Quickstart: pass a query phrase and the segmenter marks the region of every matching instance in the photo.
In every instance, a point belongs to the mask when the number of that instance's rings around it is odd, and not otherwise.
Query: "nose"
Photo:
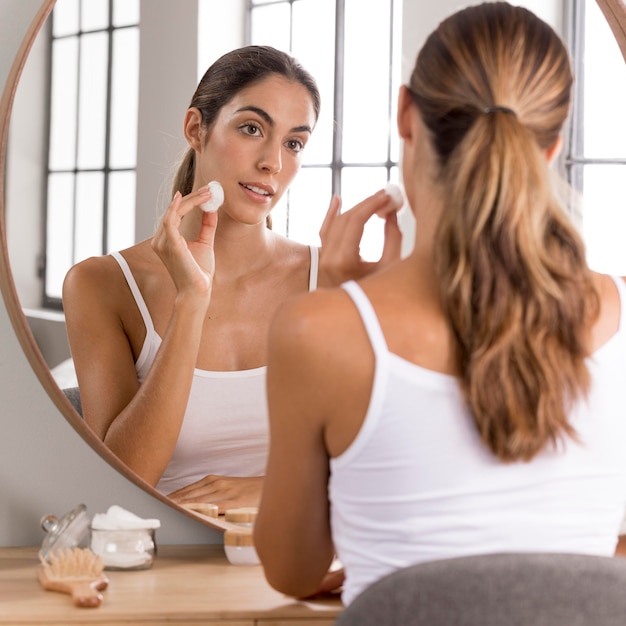
[[[258,168],[265,172],[271,174],[278,174],[282,169],[282,157],[281,153],[282,149],[282,145],[277,145],[273,142],[268,142],[264,147],[259,159]]]

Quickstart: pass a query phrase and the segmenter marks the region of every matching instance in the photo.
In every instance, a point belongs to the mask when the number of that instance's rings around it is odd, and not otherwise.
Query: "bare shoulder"
[[[90,257],[76,264],[69,270],[64,279],[62,297],[66,315],[71,316],[74,311],[83,314],[99,314],[114,313],[117,317],[132,309],[132,301],[126,280],[117,261],[110,254],[96,257]],[[144,242],[122,251],[134,274],[135,268],[141,266],[141,259],[147,256]]]
[[[63,299],[86,294],[93,296],[100,294],[111,297],[118,286],[126,284],[118,263],[110,254],[86,259],[72,266],[65,277],[63,287]],[[145,257],[144,244],[142,243],[123,251],[124,257],[132,267]]]
[[[592,333],[592,350],[596,350],[612,337],[618,331],[622,305],[623,307],[626,303],[620,302],[620,296],[613,278],[609,275],[594,273],[594,281],[600,300],[600,311],[598,319],[595,324]]]
[[[358,318],[358,314],[346,292],[340,288],[322,289],[292,297],[279,307],[272,323],[272,333],[289,334],[292,340],[299,337],[303,340],[308,340],[314,343],[329,336],[341,335],[347,329],[354,324]]]
[[[106,292],[115,280],[116,276],[116,263],[113,258],[105,256],[100,257],[91,257],[78,263],[71,268],[66,275],[63,285],[63,299],[70,298],[82,294],[89,293],[90,295],[102,291]]]

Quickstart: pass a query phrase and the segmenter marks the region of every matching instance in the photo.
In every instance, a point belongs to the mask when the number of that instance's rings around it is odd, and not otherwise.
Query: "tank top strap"
[[[384,354],[388,352],[388,347],[381,328],[378,318],[370,301],[360,286],[354,281],[349,281],[342,284],[342,288],[346,291],[353,301],[359,313],[375,353],[378,355]]]
[[[319,251],[318,247],[314,245],[309,245],[310,250],[311,260],[310,266],[309,285],[309,291],[315,291],[317,287],[318,282],[319,260]]]
[[[113,258],[117,261],[125,277],[145,324],[147,335],[154,333],[154,328],[152,320],[146,304],[130,268],[127,262],[121,254],[115,251],[110,253]]]

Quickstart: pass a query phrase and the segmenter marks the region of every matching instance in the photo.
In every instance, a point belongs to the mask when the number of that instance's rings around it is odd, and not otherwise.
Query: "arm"
[[[334,551],[331,537],[327,491],[329,472],[329,459],[325,444],[324,421],[326,413],[326,392],[332,392],[319,377],[325,370],[325,364],[319,360],[325,354],[316,348],[324,333],[308,316],[309,310],[303,305],[310,297],[305,296],[280,309],[271,326],[269,340],[267,385],[270,420],[270,453],[259,512],[254,528],[255,544],[269,583],[280,592],[299,597],[306,597],[318,591],[333,559]],[[317,301],[320,294],[310,294]]]
[[[142,478],[153,485],[157,483],[172,454],[182,422],[191,384],[205,315],[210,299],[213,264],[213,239],[217,218],[215,214],[203,214],[203,222],[198,239],[188,244],[178,231],[182,216],[206,199],[207,192],[206,187],[183,198],[177,195],[168,209],[153,240],[153,247],[166,266],[177,290],[171,317],[161,347],[147,378],[140,387],[135,374],[133,353],[124,325],[124,294],[111,289],[114,271],[119,279],[119,271],[110,259],[91,259],[70,270],[64,284],[63,298],[70,344],[76,368],[86,422],[117,456]]]

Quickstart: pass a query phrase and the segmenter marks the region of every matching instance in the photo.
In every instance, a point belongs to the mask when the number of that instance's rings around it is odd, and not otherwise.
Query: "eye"
[[[249,136],[261,136],[261,130],[260,126],[252,122],[248,122],[240,126],[240,128],[244,133]]]
[[[305,143],[299,139],[289,139],[286,143],[287,148],[292,151],[298,153],[302,151],[305,147]]]

